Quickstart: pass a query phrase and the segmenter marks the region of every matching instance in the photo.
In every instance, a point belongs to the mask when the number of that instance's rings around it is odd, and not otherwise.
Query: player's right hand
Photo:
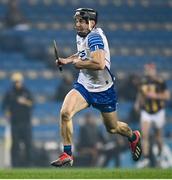
[[[70,58],[58,58],[60,59],[56,59],[56,64],[57,66],[61,65],[65,65],[71,63],[72,61],[72,59]]]
[[[63,58],[58,58],[60,59],[56,59],[56,64],[57,66],[65,64]]]

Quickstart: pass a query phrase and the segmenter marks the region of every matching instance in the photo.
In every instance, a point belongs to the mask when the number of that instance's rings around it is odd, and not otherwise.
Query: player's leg
[[[145,111],[141,111],[141,122],[140,126],[141,124],[142,140],[142,144],[143,158],[137,165],[138,168],[143,168],[149,166],[150,164],[149,154],[150,146],[149,140],[150,136],[150,130],[152,121],[151,118],[152,118],[151,115],[150,115],[146,112]]]
[[[144,158],[148,158],[149,156],[149,149],[150,147],[149,142],[150,132],[149,134],[150,130],[151,124],[149,121],[145,120],[146,121],[142,120],[141,125],[142,139],[142,146],[143,154]]]
[[[63,103],[60,114],[61,118],[60,125],[61,123],[61,132],[63,144],[72,144],[72,136],[73,130],[72,117],[78,112],[83,109],[87,108],[88,106],[88,104],[81,94],[76,90],[74,89],[72,89],[66,96]]]
[[[84,98],[77,90],[73,89],[66,95],[60,113],[60,125],[62,140],[64,147],[64,153],[56,160],[51,163],[51,165],[59,167],[65,165],[72,164],[73,160],[72,156],[71,155],[72,138],[73,130],[72,117],[79,111],[88,107],[88,103],[87,102]]]
[[[22,166],[21,163],[21,158],[22,160],[21,156],[20,139],[19,137],[20,135],[18,131],[20,130],[13,125],[15,124],[12,124],[11,129],[12,140],[11,155],[12,167],[17,167]],[[15,122],[15,119],[12,118],[11,121]]]
[[[163,109],[161,110],[157,113],[155,114],[154,121],[156,129],[155,134],[155,136],[158,147],[159,153],[158,151],[159,156],[161,155],[163,143],[163,127],[165,123],[165,110]]]
[[[106,128],[109,133],[118,134],[120,134],[124,136],[128,137],[128,138],[130,145],[132,153],[133,160],[138,160],[140,158],[142,150],[141,151],[140,135],[139,131],[132,131],[130,127],[125,123],[118,120],[118,117],[116,111],[112,111],[114,112],[103,112],[101,113],[103,118],[104,123]]]
[[[160,156],[162,151],[163,141],[163,134],[162,129],[159,128],[157,129],[156,130],[155,136],[158,148],[158,156]]]
[[[122,122],[119,121],[118,118],[116,111],[113,112],[107,113],[102,112],[102,114],[101,112],[103,119],[103,121],[108,132],[111,133],[117,133],[127,137],[131,137],[132,135],[132,131],[128,126],[126,123]]]

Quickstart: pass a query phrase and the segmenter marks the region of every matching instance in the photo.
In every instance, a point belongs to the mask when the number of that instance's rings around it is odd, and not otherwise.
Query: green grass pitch
[[[27,168],[29,169],[1,169],[0,172],[0,179],[116,179],[146,179],[172,179],[172,169],[120,169],[107,169],[87,168],[44,168],[46,169],[40,168],[31,169]]]

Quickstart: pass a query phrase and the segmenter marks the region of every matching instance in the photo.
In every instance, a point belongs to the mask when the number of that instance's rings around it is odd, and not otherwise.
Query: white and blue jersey
[[[79,75],[77,82],[81,84],[90,92],[99,92],[104,91],[111,87],[113,84],[113,80],[109,70],[110,70],[110,53],[108,43],[106,37],[103,32],[102,29],[98,28],[95,28],[84,38],[77,35],[77,39],[76,37],[77,43],[77,47],[79,55],[84,62],[85,59],[90,60],[91,60],[90,53],[99,49],[101,49],[105,51],[106,68],[102,70],[101,70],[81,69]]]
[[[84,97],[90,107],[91,104],[94,108],[96,108],[102,112],[111,112],[116,111],[116,107],[117,99],[113,84],[113,78],[110,72],[110,55],[108,43],[106,37],[103,32],[100,28],[95,28],[86,36],[88,37],[83,38],[77,35],[77,47],[79,55],[83,61],[87,59],[87,60],[91,60],[90,53],[99,49],[101,49],[105,51],[106,68],[102,70],[81,69],[79,75],[77,82],[77,83],[74,84],[74,88]]]

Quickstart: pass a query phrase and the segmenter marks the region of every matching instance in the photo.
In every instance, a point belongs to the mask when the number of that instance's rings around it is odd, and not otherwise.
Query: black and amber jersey
[[[166,89],[167,88],[166,85],[165,81],[164,81],[161,79],[152,79],[149,77],[146,76],[141,80],[140,89],[142,96],[143,101],[142,101],[141,105],[141,109],[142,109],[151,114],[155,113],[164,108],[165,104],[165,101],[160,99],[155,99],[146,97],[145,94],[148,93],[163,93]]]

